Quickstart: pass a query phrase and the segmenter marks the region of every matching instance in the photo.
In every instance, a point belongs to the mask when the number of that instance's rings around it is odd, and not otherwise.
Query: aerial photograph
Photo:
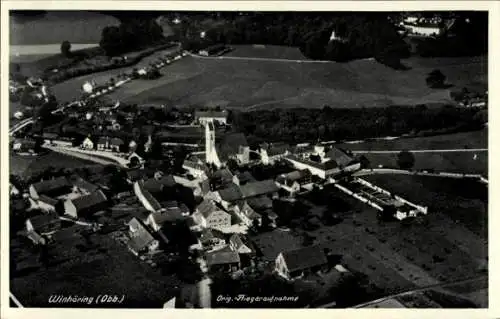
[[[9,10],[9,88],[8,137],[9,227],[9,300],[11,308],[430,308],[488,308],[488,11],[183,11]]]

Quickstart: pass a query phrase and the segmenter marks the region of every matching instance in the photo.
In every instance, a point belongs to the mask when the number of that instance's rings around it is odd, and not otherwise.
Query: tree
[[[446,77],[440,70],[436,69],[429,73],[426,79],[426,84],[431,88],[442,88],[444,85],[446,78]]]
[[[398,166],[402,169],[410,169],[414,166],[415,162],[415,159],[414,154],[406,150],[403,150],[398,154],[397,161]]]
[[[68,41],[66,40],[62,42],[61,47],[61,53],[66,57],[71,57],[72,53],[71,52],[71,43]]]

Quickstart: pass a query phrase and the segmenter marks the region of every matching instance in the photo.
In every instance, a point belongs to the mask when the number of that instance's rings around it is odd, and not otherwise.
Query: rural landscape
[[[9,154],[10,182],[9,243],[10,307],[56,308],[488,308],[488,165],[488,11],[358,12],[32,11],[9,11],[10,44],[9,79]]]

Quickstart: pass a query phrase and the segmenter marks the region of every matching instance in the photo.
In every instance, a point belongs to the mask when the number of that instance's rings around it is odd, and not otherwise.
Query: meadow
[[[149,82],[136,81],[128,84],[111,95],[115,98],[132,103],[167,103],[177,106],[219,106],[244,110],[253,110],[274,107],[291,108],[295,107],[318,108],[328,105],[335,108],[350,107],[372,107],[394,105],[408,105],[440,103],[450,102],[449,89],[436,90],[428,88],[424,82],[428,73],[437,67],[448,77],[448,82],[459,88],[472,85],[485,84],[487,80],[487,65],[485,58],[464,58],[434,59],[412,58],[404,62],[412,69],[405,71],[396,71],[371,60],[362,60],[345,63],[306,63],[236,59],[223,56],[219,58],[211,59],[194,57],[185,59],[165,69],[163,78]],[[276,56],[286,56],[280,51]],[[261,50],[277,50],[273,47]],[[237,54],[238,48],[230,54]]]

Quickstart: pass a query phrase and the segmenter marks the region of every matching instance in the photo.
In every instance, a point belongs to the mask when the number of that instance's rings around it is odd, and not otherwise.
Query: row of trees
[[[405,134],[422,135],[430,135],[455,131],[477,129],[483,126],[487,118],[476,109],[455,108],[451,106],[435,107],[431,108],[424,105],[415,107],[395,106],[383,108],[335,109],[326,106],[322,109],[308,109],[304,108],[263,110],[248,112],[233,111],[230,115],[233,128],[244,133],[250,143],[281,141],[296,143],[305,141],[359,139],[383,136],[396,136]]]
[[[184,27],[182,37],[183,44],[186,49],[192,49],[214,43],[241,44],[263,44],[296,46],[300,48],[304,55],[313,59],[344,61],[361,58],[374,57],[381,62],[396,67],[400,65],[399,60],[409,55],[408,47],[389,20],[386,13],[359,13],[355,14],[345,13],[278,13],[258,13],[242,16],[225,17],[224,23],[207,30],[204,38],[200,38],[200,27],[195,25]],[[331,39],[332,34],[336,36]]]
[[[103,28],[102,35],[100,42],[100,47],[105,51],[108,56],[115,56],[132,51],[141,49],[164,40],[162,28],[158,25],[154,19],[148,16],[144,17],[140,16],[129,16],[125,17],[122,17],[120,26],[110,26]]]

